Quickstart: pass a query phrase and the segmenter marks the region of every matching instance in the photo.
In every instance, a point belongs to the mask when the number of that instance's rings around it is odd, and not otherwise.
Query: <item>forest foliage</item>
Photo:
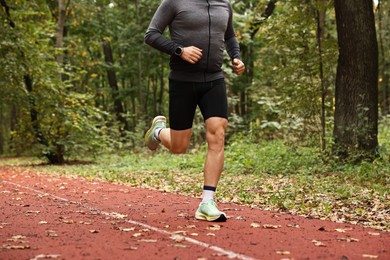
[[[54,0],[1,0],[0,15],[0,154],[11,155],[42,155],[58,163],[70,158],[78,158],[82,155],[125,149],[136,151],[143,146],[143,135],[151,118],[158,114],[167,114],[167,92],[168,56],[152,49],[144,43],[144,33],[160,0],[86,0],[82,1]],[[254,140],[282,139],[288,143],[316,147],[326,154],[332,146],[333,140],[335,85],[338,50],[336,25],[333,1],[325,0],[287,1],[263,0],[230,0],[234,10],[234,19],[236,31],[248,70],[245,76],[238,78],[232,72],[227,55],[224,67],[228,89],[230,122],[227,140],[249,136]],[[379,104],[381,117],[380,122],[386,122],[389,113],[390,37],[390,10],[388,1],[381,1],[374,8],[379,49]],[[193,137],[193,147],[203,142],[204,134],[201,116],[198,112],[194,122]],[[64,2],[65,19],[62,46],[58,47],[58,32],[61,13],[58,4]],[[63,60],[59,61],[58,56],[63,55]]]

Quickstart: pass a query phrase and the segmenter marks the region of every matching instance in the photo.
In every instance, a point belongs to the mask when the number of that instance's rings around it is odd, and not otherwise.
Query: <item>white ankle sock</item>
[[[214,198],[215,191],[207,190],[203,190],[202,201],[203,202],[207,201]]]
[[[157,128],[154,133],[154,138],[158,141],[160,141],[159,135],[162,129],[163,128]]]

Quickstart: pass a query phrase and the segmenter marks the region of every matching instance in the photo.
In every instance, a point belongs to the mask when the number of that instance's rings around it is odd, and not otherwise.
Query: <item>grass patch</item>
[[[324,163],[317,149],[304,147],[293,147],[285,145],[282,141],[271,141],[258,144],[242,139],[238,139],[227,145],[225,155],[226,159],[224,172],[219,185],[217,195],[219,201],[236,203],[265,209],[285,211],[293,214],[322,219],[359,224],[385,230],[390,230],[390,163],[388,154],[384,153],[382,157],[371,163],[365,162],[356,165],[348,164]],[[148,188],[199,197],[203,183],[203,162],[207,147],[203,146],[182,155],[173,155],[162,149],[154,154],[148,153],[139,153],[113,154],[101,156],[92,163],[72,164],[60,166],[46,165],[36,159],[10,158],[0,160],[0,166],[24,166],[40,172],[68,175],[74,175],[90,179],[100,179],[112,182],[119,182],[138,187]]]

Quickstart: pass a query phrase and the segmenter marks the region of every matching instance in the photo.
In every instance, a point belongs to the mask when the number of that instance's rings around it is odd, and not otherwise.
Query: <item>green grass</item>
[[[218,188],[218,200],[224,202],[232,202],[267,209],[284,211],[299,215],[331,220],[360,224],[384,230],[390,230],[390,163],[388,153],[382,153],[382,157],[371,163],[365,162],[358,164],[342,164],[333,162],[323,163],[317,148],[297,147],[286,146],[282,141],[272,141],[261,143],[254,143],[242,138],[229,142],[226,148],[224,172]],[[17,165],[27,167],[40,172],[68,175],[75,175],[89,179],[100,179],[112,182],[119,182],[134,186],[200,197],[203,179],[202,170],[206,147],[202,146],[183,155],[173,155],[163,149],[153,154],[147,152],[114,154],[101,156],[91,163],[77,164],[72,164],[61,166],[45,165],[39,160],[28,158],[10,158],[0,160],[0,166]],[[388,143],[384,143],[382,147],[387,148]]]

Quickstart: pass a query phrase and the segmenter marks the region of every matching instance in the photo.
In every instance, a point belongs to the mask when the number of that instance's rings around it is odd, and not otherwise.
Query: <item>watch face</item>
[[[181,55],[182,53],[182,48],[178,47],[177,49],[176,47],[175,54],[177,55]]]

